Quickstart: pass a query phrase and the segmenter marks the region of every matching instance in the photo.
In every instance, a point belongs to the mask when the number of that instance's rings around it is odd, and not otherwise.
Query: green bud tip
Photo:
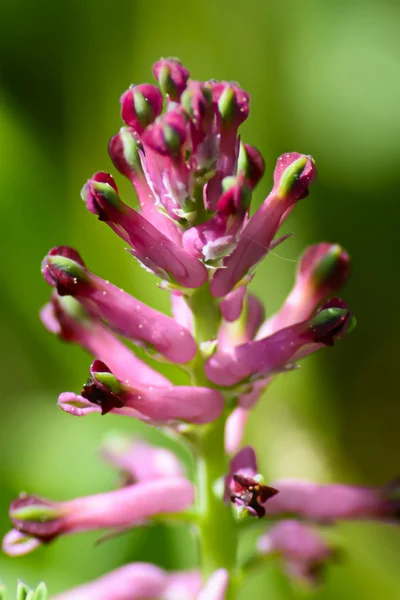
[[[110,205],[115,208],[120,208],[121,202],[119,195],[111,185],[105,182],[93,181],[92,184],[94,192],[100,194],[106,201]]]
[[[30,591],[29,589],[23,582],[19,581],[17,586],[16,599],[17,600],[26,600]]]
[[[290,193],[304,170],[307,163],[308,157],[304,156],[293,162],[290,166],[286,168],[281,177],[278,188],[277,192],[280,197],[285,197]]]
[[[123,389],[121,384],[118,380],[112,373],[106,372],[94,372],[93,375],[97,381],[106,387],[112,392],[116,395],[121,393]]]
[[[265,483],[265,479],[263,475],[261,474],[256,474],[254,478],[253,479],[259,484],[264,485]]]
[[[40,505],[31,504],[33,505],[24,506],[13,510],[10,515],[12,519],[20,521],[30,521],[42,523],[52,521],[60,517],[62,513],[61,514],[60,510],[49,506],[44,505]]]
[[[226,176],[222,181],[222,188],[223,192],[225,192],[232,188],[237,182],[237,177],[233,176]]]
[[[33,600],[48,600],[48,592],[47,587],[44,582],[41,582],[38,586],[34,592],[33,596]]]
[[[221,95],[218,102],[218,109],[221,117],[223,121],[230,122],[234,119],[237,107],[235,95],[234,91],[231,87],[227,86]]]
[[[153,109],[150,103],[139,89],[133,89],[133,99],[135,111],[138,118],[140,122],[143,127],[147,127],[154,119],[154,114]]]
[[[129,166],[137,173],[142,173],[143,171],[138,150],[139,150],[140,145],[127,128],[121,128],[120,133],[122,144],[124,157]]]
[[[310,322],[309,326],[312,331],[315,331],[322,328],[329,328],[331,325],[333,329],[341,320],[349,316],[349,312],[347,309],[332,307],[321,310]]]
[[[178,133],[174,128],[167,124],[165,124],[163,128],[163,133],[165,142],[167,146],[170,151],[175,153],[179,152],[181,145],[181,139]]]
[[[84,267],[77,262],[73,260],[63,256],[59,255],[52,255],[47,257],[47,263],[51,266],[62,271],[70,276],[75,279],[82,281],[87,281],[88,277],[85,272]]]

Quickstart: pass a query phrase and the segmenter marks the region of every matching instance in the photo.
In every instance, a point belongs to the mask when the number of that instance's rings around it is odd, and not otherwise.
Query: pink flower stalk
[[[400,514],[400,505],[397,493],[397,482],[381,487],[354,486],[343,484],[321,484],[300,480],[283,480],[275,482],[280,494],[265,505],[267,515],[292,515],[300,518],[319,523],[330,523],[342,520],[378,520],[392,522],[397,522]]]
[[[119,380],[111,371],[108,366],[99,360],[95,360],[92,364],[90,370],[90,377],[84,386],[80,396],[76,396],[67,400],[64,395],[62,400],[63,408],[66,403],[70,404],[79,403],[81,398],[99,407],[103,415],[115,409],[130,409],[154,422],[164,422],[185,421],[200,424],[215,420],[221,413],[223,409],[223,398],[221,393],[214,389],[202,387],[174,386],[156,386],[139,384],[131,380]],[[190,394],[190,402],[187,400]]]
[[[282,560],[286,573],[291,577],[312,585],[320,583],[322,572],[325,565],[337,557],[337,551],[315,530],[309,526],[294,520],[286,520],[272,526],[270,530],[260,538],[257,543],[258,552],[263,555],[278,555]]]
[[[59,295],[70,295],[77,299],[86,309],[90,314],[105,321],[115,332],[144,345],[149,350],[154,349],[173,362],[182,363],[190,361],[196,353],[196,344],[190,333],[170,318],[140,302],[119,288],[93,274],[87,269],[78,253],[73,249],[66,247],[58,247],[52,249],[43,261],[42,270],[47,283],[56,288]]]
[[[60,535],[107,528],[122,529],[132,527],[162,513],[176,513],[184,511],[193,504],[194,496],[193,484],[184,478],[175,476],[141,482],[110,492],[78,498],[63,502],[54,502],[33,496],[23,494],[11,503],[10,510],[10,519],[15,529],[22,534],[45,543],[53,540]]]
[[[142,600],[146,599],[153,600],[194,600],[200,586],[200,578],[198,573],[193,571],[169,573],[158,567],[144,563],[132,563],[115,570],[91,582],[55,596],[52,600]]]

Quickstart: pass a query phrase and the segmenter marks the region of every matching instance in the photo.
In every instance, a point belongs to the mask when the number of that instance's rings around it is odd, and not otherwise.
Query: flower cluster
[[[287,236],[277,237],[280,228],[297,203],[306,197],[317,173],[313,158],[293,151],[278,158],[271,193],[250,217],[251,194],[265,171],[262,157],[255,148],[242,142],[237,130],[249,113],[249,95],[234,82],[201,82],[189,79],[189,73],[177,59],[161,59],[152,69],[159,86],[144,84],[131,86],[121,97],[123,128],[110,140],[109,153],[116,169],[131,180],[140,204],[139,212],[123,202],[112,174],[96,172],[83,187],[82,196],[88,210],[121,238],[139,263],[158,278],[160,287],[171,295],[172,316],[166,316],[92,272],[75,249],[63,245],[52,249],[43,260],[42,275],[54,290],[41,315],[45,327],[63,340],[82,345],[93,357],[88,379],[80,393],[63,392],[57,406],[73,416],[114,413],[138,419],[171,432],[189,446],[197,466],[197,478],[193,484],[175,455],[164,448],[155,448],[142,441],[106,446],[105,457],[125,474],[120,489],[58,503],[24,493],[11,504],[10,513],[13,529],[4,537],[3,550],[11,555],[22,555],[65,534],[97,529],[120,531],[157,520],[186,519],[198,532],[201,570],[171,573],[145,563],[128,564],[98,580],[57,596],[57,600],[131,600],[138,598],[218,600],[235,598],[247,566],[237,564],[237,548],[242,518],[274,520],[254,549],[254,561],[278,553],[288,574],[313,583],[322,565],[335,557],[335,551],[316,527],[343,519],[396,520],[399,510],[395,486],[372,489],[340,485],[321,485],[300,481],[278,481],[267,485],[258,470],[253,448],[240,446],[248,414],[275,375],[293,369],[301,359],[342,338],[355,324],[346,303],[334,295],[349,275],[349,256],[338,244],[322,243],[309,247],[300,259],[294,286],[280,310],[265,320],[262,303],[246,289],[259,262]],[[187,385],[175,385],[153,366],[158,359],[179,365],[188,375]],[[144,362],[121,340],[121,336],[141,347],[152,361]]]

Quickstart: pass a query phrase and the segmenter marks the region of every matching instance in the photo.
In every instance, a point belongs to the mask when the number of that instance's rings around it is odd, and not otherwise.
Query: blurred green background
[[[400,320],[398,316],[398,245],[400,141],[400,4],[393,0],[310,0],[306,2],[264,0],[219,2],[103,0],[16,0],[2,3],[0,18],[0,81],[1,265],[0,330],[2,342],[2,375],[0,453],[0,535],[8,531],[7,505],[22,489],[59,500],[112,488],[117,476],[98,458],[98,447],[108,429],[143,432],[143,427],[116,417],[73,419],[54,406],[59,391],[81,389],[91,360],[78,348],[61,344],[42,328],[37,313],[51,293],[40,274],[40,261],[51,246],[65,244],[76,246],[92,269],[155,306],[168,310],[168,298],[122,248],[124,244],[85,210],[78,193],[86,179],[97,170],[113,170],[107,155],[107,140],[120,128],[119,95],[133,82],[152,81],[151,64],[161,56],[179,56],[196,79],[236,79],[252,96],[252,114],[243,128],[243,138],[261,149],[266,159],[267,172],[254,201],[260,203],[269,190],[276,156],[294,150],[314,155],[320,176],[310,195],[293,212],[286,229],[296,234],[259,268],[252,288],[264,299],[269,312],[276,310],[291,286],[297,258],[305,245],[321,240],[341,242],[353,257],[353,275],[343,294],[358,317],[358,329],[344,341],[305,362],[300,370],[279,379],[253,413],[246,439],[257,446],[263,472],[270,478],[294,476],[382,485],[400,473],[398,378]],[[44,578],[53,593],[95,577],[129,560],[153,560],[164,567],[193,566],[195,558],[190,538],[184,530],[159,527],[143,529],[94,547],[98,534],[72,536],[23,558],[0,557],[0,580],[14,587],[17,576],[32,585]],[[338,542],[345,550],[342,564],[329,569],[324,587],[315,592],[315,599],[399,599],[400,529],[390,525],[344,524],[336,528]],[[304,596],[302,591],[288,583],[274,563],[247,585],[242,596],[285,600]],[[125,199],[135,200],[133,193],[120,176],[116,178]],[[145,432],[156,440],[157,432]]]

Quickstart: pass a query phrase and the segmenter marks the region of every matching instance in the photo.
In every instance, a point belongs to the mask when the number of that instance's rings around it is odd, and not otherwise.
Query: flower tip
[[[190,73],[182,64],[180,60],[176,58],[162,58],[153,65],[153,73],[160,86],[161,90],[173,101],[179,101],[182,93],[186,88]]]
[[[238,174],[242,174],[243,176],[248,182],[252,189],[254,189],[264,175],[265,167],[265,163],[261,154],[257,149],[250,145],[241,143],[238,160]]]
[[[149,84],[142,84],[135,86],[131,86],[127,91],[123,93],[120,100],[121,104],[122,117],[126,124],[133,128],[137,133],[142,133],[147,126],[154,122],[157,116],[161,114],[162,110],[163,98],[161,92],[156,86]]]
[[[331,346],[334,344],[334,340],[342,338],[347,332],[353,330],[356,324],[356,320],[350,312],[343,300],[334,298],[324,303],[320,310],[310,322],[309,326],[309,330],[312,335],[312,339],[314,343],[322,343]]]
[[[299,271],[300,278],[309,277],[314,287],[322,290],[326,290],[326,295],[343,285],[349,277],[350,271],[350,258],[347,252],[338,244],[320,243],[308,248],[301,259]]]
[[[100,407],[103,415],[108,413],[114,408],[122,408],[125,404],[119,397],[123,389],[119,381],[105,364],[99,360],[95,360],[92,364],[90,370],[91,377],[83,387],[81,394],[83,398]]]
[[[22,556],[33,551],[41,545],[41,540],[23,533],[15,529],[11,529],[4,537],[2,543],[2,549],[5,554],[11,557]]]
[[[143,133],[143,142],[152,148],[156,152],[163,156],[175,157],[179,155],[187,137],[187,125],[184,115],[178,109],[165,114]]]
[[[239,85],[235,83],[222,82],[220,83],[216,83],[213,87],[213,95],[222,123],[226,125],[234,125],[238,126],[248,117],[250,109],[249,107],[250,95],[239,87]]]
[[[278,158],[274,174],[274,183],[276,190],[278,196],[284,198],[290,197],[294,200],[298,200],[304,198],[308,195],[308,187],[316,178],[317,174],[314,159],[310,156],[297,153],[287,153]]]
[[[83,261],[78,253],[72,248],[65,246],[60,246],[52,249],[47,255],[42,263],[42,272],[44,277],[48,284],[56,288],[60,296],[71,295],[77,291],[76,285],[86,283],[88,279]]]
[[[128,177],[130,177],[135,173],[141,175],[143,171],[142,168],[139,151],[141,148],[140,142],[136,139],[134,130],[123,126],[117,134],[111,138],[108,149],[112,162],[119,172]]]
[[[121,203],[118,193],[118,189],[112,176],[109,174],[102,172],[98,172],[85,184],[81,192],[81,197],[84,201],[89,211],[93,214],[97,215],[100,220],[108,220],[108,214],[110,209],[119,210]]]
[[[62,512],[60,508],[46,500],[35,496],[22,494],[11,503],[9,513],[10,519],[13,525],[18,531],[43,541],[50,541],[60,533],[61,529],[61,524]]]

